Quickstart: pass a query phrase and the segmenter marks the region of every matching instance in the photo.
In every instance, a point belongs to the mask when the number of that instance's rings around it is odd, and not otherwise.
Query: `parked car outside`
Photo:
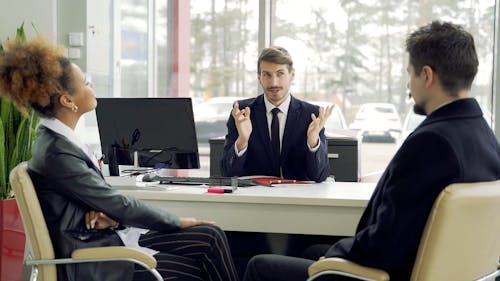
[[[192,103],[194,105],[201,103],[205,100],[204,99],[200,97],[191,97]]]
[[[345,118],[339,106],[335,105],[333,109],[332,113],[327,120],[324,126],[325,128],[325,135],[328,137],[353,137],[359,139],[361,138],[356,130],[349,129],[346,123]],[[320,101],[309,101],[309,103],[322,107],[326,107],[334,104],[333,103]]]
[[[354,121],[349,126],[350,129],[359,130],[362,137],[363,137],[363,141],[384,140],[395,141],[398,137],[401,130],[401,125],[400,118],[395,105],[388,103],[365,103],[367,104],[362,104],[355,116]]]
[[[214,97],[193,106],[194,117],[198,142],[200,144],[208,144],[208,140],[212,138],[225,136],[227,132],[226,123],[231,113],[234,102],[238,100],[245,99],[244,97]]]
[[[421,115],[414,113],[413,108],[414,107],[411,107],[406,115],[405,119],[404,119],[402,128],[400,136],[398,140],[398,145],[401,145],[408,136],[412,132],[421,124],[426,117],[425,115]]]

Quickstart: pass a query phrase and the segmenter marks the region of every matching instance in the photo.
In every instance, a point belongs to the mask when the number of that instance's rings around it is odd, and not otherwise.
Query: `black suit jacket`
[[[134,198],[122,194],[108,185],[100,172],[84,152],[64,137],[41,125],[37,131],[38,137],[32,152],[32,158],[28,163],[28,172],[33,181],[50,234],[57,258],[68,258],[74,249],[91,247],[123,245],[122,241],[115,232],[111,230],[87,231],[85,225],[85,213],[91,210],[102,211],[116,221],[124,225],[169,232],[180,229],[180,222],[178,217],[161,209],[146,204]],[[113,263],[93,263],[66,265],[58,265],[58,280],[72,281],[77,280],[117,280],[121,281],[132,280],[134,268],[132,263],[117,262]]]
[[[311,121],[311,113],[318,115],[319,107],[297,99],[291,96],[291,100],[284,131],[281,152],[281,163],[283,178],[320,182],[325,180],[329,174],[329,166],[326,141],[323,128],[320,133],[320,148],[314,153],[309,150],[307,143],[307,130]],[[275,166],[270,139],[263,94],[258,97],[239,101],[240,110],[248,106],[251,111],[252,132],[249,139],[248,148],[244,155],[238,157],[235,152],[234,147],[238,134],[234,119],[231,114],[227,123],[228,133],[225,138],[224,150],[222,160],[222,175],[229,176],[272,175]]]
[[[427,117],[404,142],[391,161],[381,178],[360,220],[354,237],[341,240],[330,248],[326,254],[327,257],[337,256],[346,258],[363,265],[385,269],[390,275],[391,280],[409,280],[420,240],[428,215],[438,194],[449,184],[463,182],[491,181],[500,179],[500,149],[495,136],[483,118],[481,110],[475,99],[462,99],[441,107]]]

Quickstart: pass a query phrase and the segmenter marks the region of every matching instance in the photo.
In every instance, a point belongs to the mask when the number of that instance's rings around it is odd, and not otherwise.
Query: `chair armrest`
[[[122,258],[133,259],[141,262],[145,264],[151,268],[156,268],[157,264],[156,259],[152,256],[148,254],[136,249],[123,246],[111,246],[109,247],[102,247],[88,248],[78,249],[72,252],[72,259],[76,260],[95,259],[118,259]]]
[[[326,271],[333,271],[346,273],[355,276],[361,277],[367,280],[388,281],[389,277],[388,273],[382,270],[374,268],[366,267],[344,259],[340,258],[325,258],[314,263],[310,266],[308,270],[309,276],[312,276],[321,272]]]

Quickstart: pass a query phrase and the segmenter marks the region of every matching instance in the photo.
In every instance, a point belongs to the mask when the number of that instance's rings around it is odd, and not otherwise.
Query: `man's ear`
[[[435,74],[433,70],[430,66],[425,65],[425,66],[422,67],[422,71],[421,75],[424,75],[425,82],[425,86],[428,87],[430,87],[435,81]]]

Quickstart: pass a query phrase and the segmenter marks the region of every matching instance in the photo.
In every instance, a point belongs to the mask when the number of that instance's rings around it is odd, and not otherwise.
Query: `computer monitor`
[[[110,175],[117,175],[117,165],[136,165],[140,167],[159,167],[175,169],[192,169],[200,167],[197,141],[193,113],[191,98],[98,98],[96,113],[102,151],[105,163],[110,164]]]

